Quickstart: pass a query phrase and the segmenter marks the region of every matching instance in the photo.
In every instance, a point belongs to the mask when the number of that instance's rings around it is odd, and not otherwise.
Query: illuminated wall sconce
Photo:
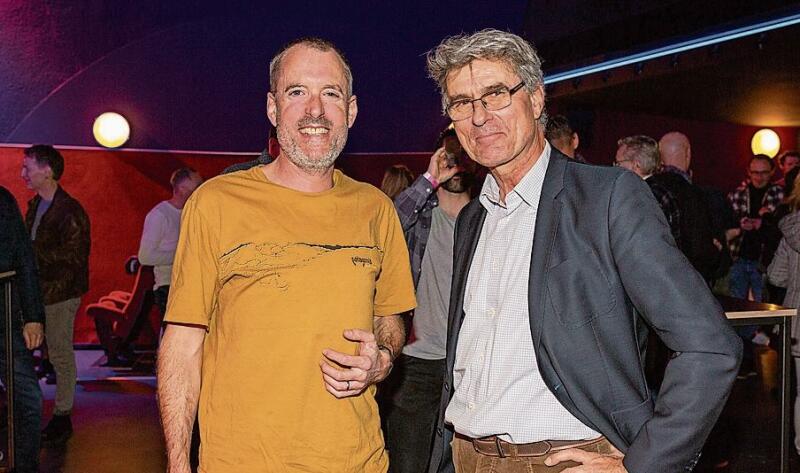
[[[754,154],[763,154],[773,158],[777,155],[780,149],[780,139],[776,132],[770,129],[766,128],[758,131],[753,135],[751,142],[751,149]]]
[[[109,148],[116,148],[121,146],[130,138],[130,127],[127,121],[122,115],[112,112],[106,112],[97,117],[93,126],[93,134],[96,140],[101,146]]]

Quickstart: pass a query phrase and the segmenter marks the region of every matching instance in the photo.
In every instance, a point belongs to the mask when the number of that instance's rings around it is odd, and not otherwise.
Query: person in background
[[[771,255],[764,251],[772,246],[770,242],[776,239],[777,224],[774,220],[774,215],[784,196],[782,187],[770,183],[774,170],[774,162],[767,155],[754,155],[748,165],[748,180],[727,196],[738,226],[727,231],[731,255],[733,259],[729,277],[729,292],[731,296],[747,300],[750,293],[754,301],[761,302],[764,296],[763,292],[764,286],[763,273],[771,260]],[[755,367],[753,338],[758,330],[756,326],[744,326],[736,328],[745,345],[740,377],[755,376]]]
[[[413,174],[409,168],[402,164],[395,164],[386,169],[381,183],[380,188],[390,199],[394,199],[398,194],[408,188],[414,180]]]
[[[783,235],[773,259],[767,270],[768,280],[773,284],[787,289],[782,304],[787,307],[796,308],[800,307],[800,188],[797,181],[797,169],[787,172],[787,186],[791,189],[785,200],[790,213],[779,221],[779,229]],[[797,375],[796,380],[800,393],[800,337],[800,324],[794,316],[791,324],[792,332],[791,337],[792,343],[791,350]],[[796,395],[794,407],[795,449],[800,455],[800,395]]]
[[[40,439],[40,426],[42,414],[42,394],[34,368],[34,361],[31,351],[43,342],[45,314],[32,246],[16,201],[8,190],[0,185],[0,273],[15,271],[11,304],[12,310],[12,327],[6,327],[4,318],[6,305],[5,291],[0,283],[0,337],[0,376],[5,377],[8,361],[6,357],[6,330],[11,330],[14,377],[14,416],[16,473],[38,473]]]
[[[548,118],[545,133],[545,137],[552,146],[569,158],[581,162],[587,162],[577,151],[580,143],[580,138],[577,132],[573,130],[566,116],[562,115],[556,115]]]
[[[643,135],[636,135],[619,139],[618,148],[613,165],[627,169],[635,173],[645,181],[659,204],[669,225],[673,237],[679,248],[681,239],[680,228],[680,212],[674,195],[662,185],[658,184],[653,177],[660,167],[661,161],[658,144],[653,138]]]
[[[90,224],[88,216],[79,202],[58,185],[65,168],[63,156],[51,145],[34,145],[24,150],[21,175],[28,188],[36,192],[36,196],[29,201],[25,219],[36,257],[46,314],[45,333],[50,360],[56,373],[56,395],[53,416],[41,433],[44,444],[63,444],[72,434],[71,414],[76,383],[76,367],[73,343],[73,330],[75,317],[81,301],[81,296],[88,291],[89,282]]]
[[[781,178],[777,181],[775,183],[781,186],[786,186],[788,182],[786,178],[789,172],[800,164],[800,152],[796,150],[787,150],[778,157],[778,164],[781,171]]]
[[[665,188],[673,195],[681,216],[679,228],[679,247],[692,265],[710,285],[720,265],[724,238],[720,232],[716,233],[713,225],[708,224],[713,221],[709,208],[708,193],[692,182],[691,171],[692,150],[689,139],[683,134],[678,132],[669,132],[659,140],[658,147],[662,163],[661,169],[652,178],[653,183]]]
[[[138,254],[138,258],[141,264],[154,267],[155,284],[154,289],[154,302],[164,316],[166,311],[172,268],[179,237],[181,214],[186,201],[203,181],[199,173],[192,168],[184,167],[173,172],[170,179],[170,183],[172,190],[172,197],[168,200],[160,202],[146,215]]]
[[[256,166],[271,163],[280,152],[280,147],[274,126],[269,129],[267,148],[263,150],[257,159],[241,163],[237,163],[229,166],[224,169],[221,174],[225,174],[242,170],[246,170]]]
[[[394,473],[416,473],[425,471],[429,460],[445,369],[447,319],[452,273],[454,225],[459,212],[470,200],[470,190],[473,180],[472,174],[462,170],[459,158],[453,159],[462,147],[451,142],[459,140],[453,129],[447,129],[438,141],[439,147],[430,158],[427,171],[394,199],[408,248],[418,304],[412,319],[414,339],[404,347],[391,375],[382,385],[383,402],[386,430],[385,434],[390,463],[390,471]]]

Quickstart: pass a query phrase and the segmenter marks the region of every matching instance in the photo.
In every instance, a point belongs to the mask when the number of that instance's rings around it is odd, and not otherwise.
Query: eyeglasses
[[[503,109],[510,106],[513,94],[522,88],[525,82],[521,82],[509,90],[507,86],[502,86],[487,93],[476,99],[462,99],[456,100],[448,105],[447,112],[452,121],[460,121],[471,117],[474,112],[474,103],[479,100],[487,111],[495,111]]]

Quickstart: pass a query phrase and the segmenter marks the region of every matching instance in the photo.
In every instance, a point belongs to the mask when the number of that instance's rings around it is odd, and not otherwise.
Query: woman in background
[[[400,164],[390,166],[386,170],[381,185],[381,190],[392,199],[401,192],[411,185],[414,180],[413,174],[407,166]]]
[[[777,286],[787,288],[783,303],[785,307],[796,308],[800,306],[800,210],[800,183],[797,179],[798,172],[789,172],[786,178],[786,196],[783,207],[788,214],[780,220],[779,225],[782,236],[777,250],[767,272],[769,282]],[[796,316],[792,322],[792,341],[791,352],[794,359],[798,383],[800,385],[800,346],[798,342],[800,338],[800,323],[796,323]],[[800,396],[796,396],[795,401],[794,419],[795,431],[795,447],[800,455],[800,400]]]

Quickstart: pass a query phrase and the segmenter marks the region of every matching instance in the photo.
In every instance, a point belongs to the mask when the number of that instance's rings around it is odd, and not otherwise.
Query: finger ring
[[[346,390],[348,390],[349,392],[350,388],[350,381],[348,381],[350,380],[346,381]]]

